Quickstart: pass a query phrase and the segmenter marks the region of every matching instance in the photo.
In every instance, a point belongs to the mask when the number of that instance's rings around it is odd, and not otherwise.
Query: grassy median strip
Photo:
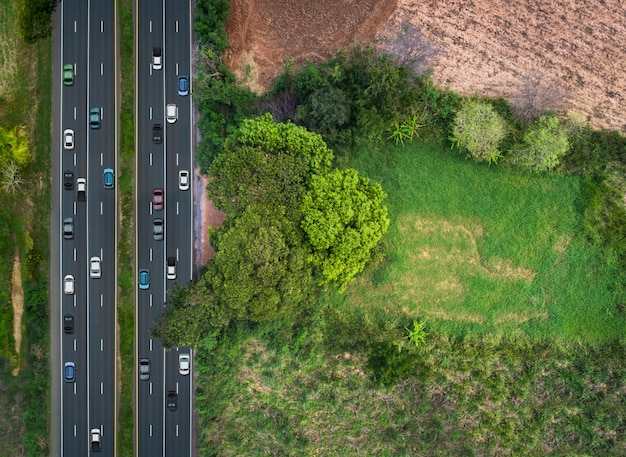
[[[133,201],[134,169],[134,43],[133,0],[118,0],[118,7],[120,26],[121,76],[120,153],[119,200],[121,204],[120,240],[118,247],[118,318],[120,341],[120,353],[122,362],[120,407],[119,412],[118,455],[133,455],[133,366],[134,318],[133,285],[134,219]]]

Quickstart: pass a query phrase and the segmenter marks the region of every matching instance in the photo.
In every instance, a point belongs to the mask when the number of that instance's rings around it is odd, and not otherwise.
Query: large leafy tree
[[[211,179],[207,188],[210,196],[216,206],[228,214],[229,218],[237,218],[251,204],[257,202],[269,206],[284,206],[294,211],[298,209],[302,195],[306,189],[305,183],[309,176],[309,172],[303,158],[299,156],[284,154],[269,154],[261,147],[245,146],[239,145],[235,147],[230,145],[227,151],[219,155],[212,164],[210,170],[210,175],[220,178]]]
[[[293,317],[314,304],[320,283],[334,283],[341,289],[361,270],[369,258],[371,250],[388,228],[387,210],[381,203],[385,196],[379,184],[371,184],[354,170],[330,170],[333,154],[319,135],[290,123],[276,124],[270,115],[244,121],[237,134],[229,138],[222,153],[211,164],[208,191],[216,206],[228,214],[225,225],[211,234],[216,252],[199,284],[190,286],[192,296],[174,295],[162,319],[157,322],[154,332],[170,345],[193,344],[209,329],[222,327],[232,319],[244,319],[257,322]],[[195,307],[198,319],[193,320]]]
[[[489,104],[475,100],[468,100],[458,111],[454,119],[451,139],[456,146],[479,162],[496,162],[501,156],[499,147],[506,134],[506,122]]]
[[[168,301],[165,305],[164,311],[152,328],[151,333],[154,337],[159,338],[163,347],[168,348],[179,346],[195,345],[209,328],[220,328],[226,324],[230,318],[217,300],[211,283],[205,276],[197,282],[190,283],[186,288],[177,287],[170,292]]]
[[[359,176],[355,169],[338,169],[324,175],[314,175],[311,179],[309,191],[304,195],[302,209],[303,220],[301,224],[313,249],[312,262],[320,268],[325,283],[333,283],[342,291],[348,282],[358,273],[362,271],[369,258],[373,249],[390,226],[386,207],[381,204],[386,196],[379,184],[370,184],[368,179]]]
[[[296,313],[309,305],[314,289],[312,266],[307,260],[309,252],[305,248],[301,232],[297,226],[285,216],[285,207],[266,207],[255,204],[248,207],[229,229],[220,234],[216,243],[217,252],[207,276],[212,285],[215,294],[229,315],[235,318],[244,318],[256,321],[272,320]]]

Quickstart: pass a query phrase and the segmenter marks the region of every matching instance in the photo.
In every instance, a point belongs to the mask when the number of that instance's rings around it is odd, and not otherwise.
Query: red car
[[[159,210],[163,210],[164,202],[164,190],[161,188],[154,188],[152,193],[152,197],[153,209],[159,211]]]

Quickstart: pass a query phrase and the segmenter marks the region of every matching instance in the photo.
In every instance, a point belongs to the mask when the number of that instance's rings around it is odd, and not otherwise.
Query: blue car
[[[90,109],[89,116],[89,124],[92,129],[99,129],[100,127],[101,115],[101,111],[99,107],[94,107]]]
[[[64,378],[65,382],[70,383],[74,383],[75,381],[75,364],[72,362],[66,362],[64,366]]]
[[[187,96],[189,93],[189,78],[186,76],[179,76],[178,81],[178,95],[183,96]]]
[[[145,269],[141,269],[139,272],[139,288],[143,290],[148,289],[149,289],[150,285],[150,281],[149,270]]]
[[[105,168],[103,173],[104,187],[107,189],[113,189],[114,187],[114,173],[113,169],[109,168]]]

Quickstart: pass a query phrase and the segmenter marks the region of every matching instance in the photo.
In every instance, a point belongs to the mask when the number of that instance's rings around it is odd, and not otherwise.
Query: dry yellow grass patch
[[[496,282],[523,281],[529,283],[534,280],[535,274],[533,270],[514,264],[511,259],[498,257],[485,258],[479,251],[480,238],[487,236],[485,229],[478,221],[468,219],[455,221],[423,218],[416,215],[406,215],[399,220],[399,230],[403,235],[407,259],[399,270],[391,271],[388,280],[379,285],[367,284],[368,295],[365,301],[390,309],[402,309],[406,314],[439,320],[458,321],[482,324],[490,321],[491,317],[478,310],[463,307],[471,287],[467,281],[467,277],[480,277]],[[498,318],[498,322],[525,322],[534,318],[547,319],[547,313],[524,312],[504,314]],[[363,302],[363,297],[353,298],[353,303]]]
[[[13,312],[13,330],[15,345],[15,351],[19,359],[22,336],[21,332],[22,318],[24,307],[24,298],[21,274],[21,263],[18,249],[16,247],[14,258],[12,276],[12,285],[11,292]],[[19,373],[19,363],[12,371],[13,376],[17,376]]]
[[[525,312],[527,311],[519,313],[502,313],[497,315],[494,320],[496,324],[513,322],[516,323],[523,323],[535,319],[547,320],[549,318],[549,314],[547,311],[537,312]]]
[[[415,244],[419,247],[417,251],[408,253],[415,263],[424,262],[431,262],[439,264],[448,264],[461,265],[467,271],[474,272],[491,280],[517,280],[532,281],[535,275],[533,271],[524,267],[514,266],[510,259],[497,258],[483,259],[479,253],[476,240],[484,235],[484,229],[480,224],[468,221],[458,224],[453,224],[446,220],[435,220],[419,218],[414,216],[405,216],[400,222],[400,229],[409,238],[414,238]]]
[[[17,58],[17,38],[14,33],[17,28],[15,24],[17,13],[15,5],[5,5],[0,8],[0,97],[7,97],[11,92],[11,83],[16,79],[18,59]]]
[[[556,241],[554,246],[554,250],[560,254],[564,254],[566,251],[568,246],[571,242],[572,240],[571,236],[567,236],[563,235]]]

